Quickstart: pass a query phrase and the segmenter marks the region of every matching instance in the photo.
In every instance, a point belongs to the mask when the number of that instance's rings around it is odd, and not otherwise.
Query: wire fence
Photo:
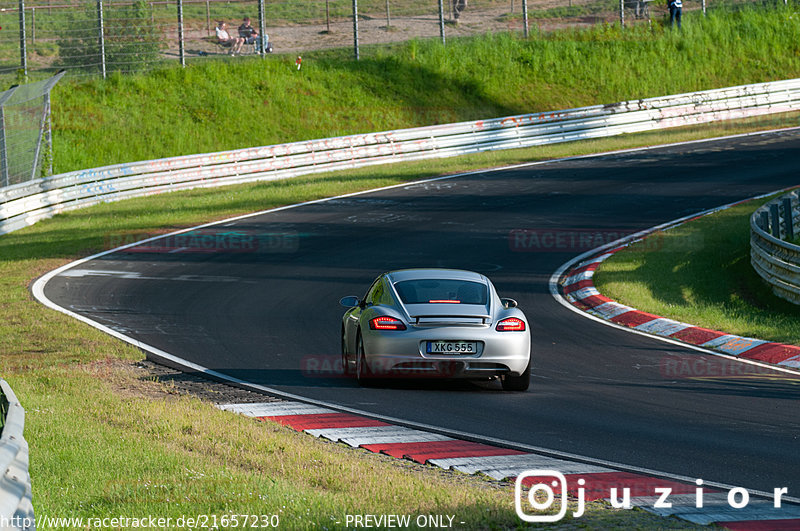
[[[14,86],[0,94],[0,187],[17,184],[52,174],[50,110],[50,91],[65,73],[61,72],[51,78],[20,86]]]
[[[250,17],[256,34],[269,37],[259,41],[252,39],[238,51],[243,55],[268,51],[271,45],[275,52],[298,54],[311,50],[352,47],[357,56],[362,49],[418,38],[448,38],[504,31],[524,33],[607,23],[629,25],[664,19],[667,0],[0,0],[0,79],[21,79],[30,72],[51,72],[64,68],[72,75],[107,75],[112,72],[128,72],[151,68],[162,63],[189,62],[227,54],[239,45],[220,46],[215,29],[220,21],[227,22],[229,35],[236,39],[244,17]],[[706,10],[706,0],[684,0],[684,10]],[[754,0],[713,0],[715,7],[736,5]]]

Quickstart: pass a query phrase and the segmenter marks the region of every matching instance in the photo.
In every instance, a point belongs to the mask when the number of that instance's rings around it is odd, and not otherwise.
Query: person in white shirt
[[[241,48],[246,40],[240,37],[231,37],[227,30],[227,24],[222,21],[218,21],[218,25],[215,29],[218,41],[222,46],[231,48],[230,55],[234,55],[241,52]]]

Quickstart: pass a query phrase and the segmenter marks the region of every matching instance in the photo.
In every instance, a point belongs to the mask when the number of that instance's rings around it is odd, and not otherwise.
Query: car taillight
[[[512,317],[504,319],[498,322],[496,326],[496,330],[501,332],[514,331],[525,331],[526,327],[525,323],[522,319]]]
[[[382,316],[371,319],[369,322],[370,329],[375,330],[406,330],[406,326],[398,319],[387,316]]]

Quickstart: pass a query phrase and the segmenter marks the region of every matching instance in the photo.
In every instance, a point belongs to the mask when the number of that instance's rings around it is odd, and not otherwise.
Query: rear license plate
[[[476,354],[478,349],[477,342],[449,341],[428,341],[426,352],[430,354]]]

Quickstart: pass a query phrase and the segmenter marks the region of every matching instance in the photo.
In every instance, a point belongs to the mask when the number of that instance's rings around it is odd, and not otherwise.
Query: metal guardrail
[[[793,243],[800,232],[800,191],[793,191],[764,205],[753,213],[750,220],[751,234],[751,263],[757,273],[769,284],[776,295],[796,304],[800,304],[800,245]]]
[[[0,379],[0,401],[4,406],[4,420],[0,440],[0,528],[16,530],[35,530],[34,510],[32,503],[31,481],[28,470],[28,445],[23,436],[24,420],[24,411],[10,387],[5,380]]]
[[[99,203],[171,191],[286,178],[322,172],[396,162],[455,156],[486,151],[524,147],[595,138],[774,113],[800,110],[800,79],[795,79],[558,111],[317,140],[124,164],[71,172],[0,189],[0,234],[17,230],[58,213]]]

